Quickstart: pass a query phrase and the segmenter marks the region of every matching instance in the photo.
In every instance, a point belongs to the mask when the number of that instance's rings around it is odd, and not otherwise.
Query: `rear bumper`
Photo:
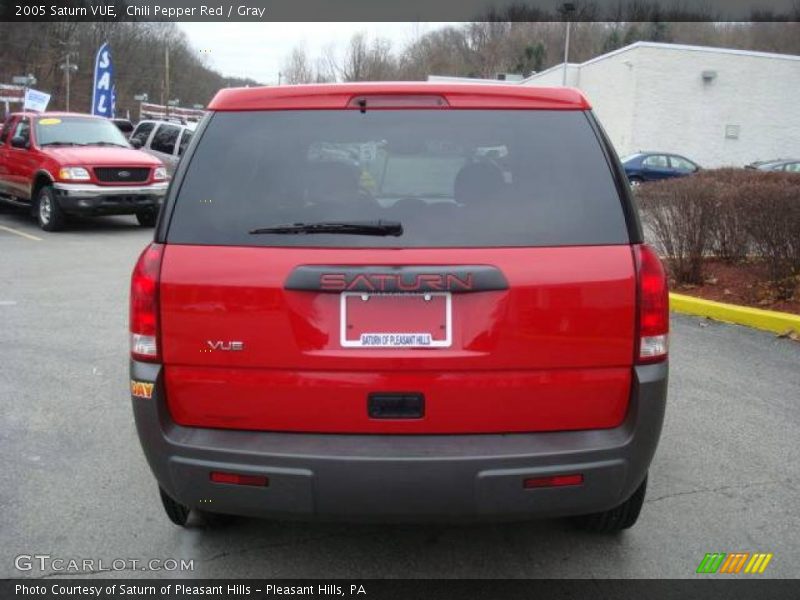
[[[644,478],[660,437],[666,401],[668,368],[666,363],[635,368],[629,411],[623,424],[615,429],[521,434],[449,435],[360,435],[279,433],[190,428],[174,424],[167,409],[160,365],[132,362],[131,380],[155,383],[151,399],[133,397],[134,417],[145,454],[158,483],[175,499],[191,507],[215,512],[262,517],[276,517],[402,520],[514,519],[585,514],[613,508],[631,495]],[[584,475],[584,485],[559,488],[523,489],[522,481],[527,477],[579,473]],[[252,487],[210,483],[209,473],[214,470],[269,476],[269,487]]]
[[[93,184],[55,184],[53,188],[60,207],[69,214],[85,214],[89,215],[116,214],[129,214],[148,209],[158,209],[166,193],[168,186],[168,182],[159,182],[142,185],[110,186],[101,186]]]

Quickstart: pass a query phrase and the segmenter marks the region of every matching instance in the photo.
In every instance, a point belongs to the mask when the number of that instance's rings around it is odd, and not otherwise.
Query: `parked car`
[[[130,315],[130,387],[138,433],[169,519],[184,526],[191,511],[267,517],[370,519],[477,519],[570,516],[589,530],[614,531],[634,525],[644,500],[648,468],[659,439],[667,393],[668,298],[665,273],[656,253],[646,245],[622,168],[581,92],[563,88],[413,83],[353,84],[307,86],[221,90],[177,170],[153,242],[144,249],[132,273]],[[333,159],[331,149],[360,146],[359,165]],[[501,167],[480,154],[491,147],[504,157]]]
[[[755,169],[765,171],[782,171],[787,172],[800,173],[800,159],[793,159],[776,159],[764,161],[759,161],[746,165],[745,168],[750,169]]]
[[[134,125],[130,120],[121,118],[114,118],[110,121],[128,138],[134,129]]]
[[[141,226],[153,226],[168,185],[166,168],[160,161],[131,148],[124,136],[108,119],[75,113],[22,113],[9,114],[0,133],[0,196],[7,202],[30,209],[43,230],[55,231],[65,227],[67,215],[114,215],[135,214]]]
[[[645,182],[685,176],[695,173],[701,169],[696,163],[682,156],[674,154],[653,152],[639,152],[620,159],[631,186],[635,186]]]
[[[167,167],[169,175],[171,176],[180,158],[192,137],[197,124],[191,123],[183,124],[179,122],[169,121],[143,120],[139,122],[130,137],[131,142],[137,147],[161,160]]]

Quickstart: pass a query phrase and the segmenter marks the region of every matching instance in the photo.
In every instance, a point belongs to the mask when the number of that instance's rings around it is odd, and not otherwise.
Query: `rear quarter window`
[[[628,244],[629,238],[622,205],[609,164],[586,114],[580,111],[407,110],[218,112],[212,116],[193,152],[178,191],[166,237],[169,243],[191,244],[329,247],[482,247]],[[308,235],[250,234],[250,230],[282,224],[369,220],[400,221],[404,235],[397,237],[320,234]]]
[[[151,150],[171,155],[174,154],[176,144],[179,135],[181,131],[180,127],[161,124],[154,135],[150,145]]]

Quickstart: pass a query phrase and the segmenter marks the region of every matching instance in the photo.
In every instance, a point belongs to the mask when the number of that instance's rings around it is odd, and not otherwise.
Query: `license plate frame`
[[[452,294],[448,292],[402,293],[375,293],[353,292],[341,292],[340,297],[340,345],[344,348],[395,349],[414,349],[447,348],[452,346]],[[360,297],[366,296],[371,297],[387,296],[404,297],[414,296],[422,298],[429,297],[445,297],[445,332],[444,339],[435,339],[432,332],[372,332],[362,333],[360,339],[347,339],[347,312],[348,298],[355,296]],[[430,335],[430,343],[406,343],[400,344],[386,343],[364,343],[364,336],[417,336]]]

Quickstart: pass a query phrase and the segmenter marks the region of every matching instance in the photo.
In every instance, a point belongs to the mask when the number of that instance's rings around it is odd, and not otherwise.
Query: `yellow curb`
[[[670,309],[675,312],[706,317],[725,322],[738,324],[781,334],[791,329],[800,334],[800,315],[759,309],[707,300],[685,295],[670,293]]]

